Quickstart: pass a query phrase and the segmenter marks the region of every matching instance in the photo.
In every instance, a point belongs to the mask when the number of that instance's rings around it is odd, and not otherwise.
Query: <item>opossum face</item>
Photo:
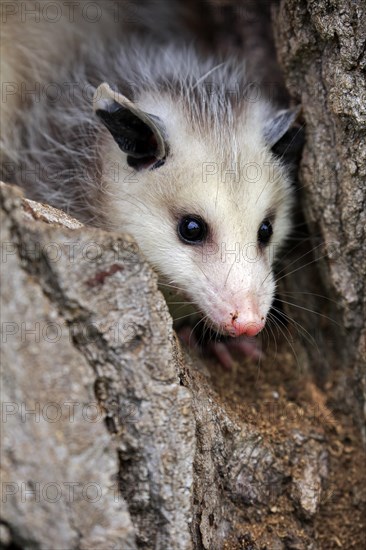
[[[285,170],[274,158],[271,148],[285,133],[295,116],[280,114],[285,120],[259,125],[257,115],[250,120],[248,115],[244,126],[237,125],[226,133],[227,141],[208,135],[204,139],[181,120],[158,112],[144,128],[145,120],[134,121],[133,127],[137,130],[138,140],[127,119],[115,106],[104,116],[104,122],[127,158],[109,141],[110,156],[106,163],[120,164],[122,170],[117,181],[105,180],[111,202],[108,210],[113,221],[113,228],[126,230],[133,235],[145,256],[161,275],[165,283],[181,290],[216,330],[229,336],[256,335],[263,327],[274,296],[275,284],[272,269],[274,259],[289,230],[290,187]]]

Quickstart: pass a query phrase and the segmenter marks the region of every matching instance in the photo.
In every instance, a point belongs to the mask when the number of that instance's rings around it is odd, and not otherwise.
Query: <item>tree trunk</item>
[[[325,338],[319,342],[323,363],[319,368],[334,379],[334,372],[338,371],[338,399],[347,402],[349,412],[353,414],[366,437],[365,426],[365,337],[366,211],[365,207],[366,187],[366,102],[365,73],[366,9],[364,3],[345,0],[333,2],[300,2],[296,0],[283,0],[274,11],[274,26],[279,60],[284,70],[287,85],[293,97],[302,105],[307,137],[303,154],[299,178],[303,190],[302,201],[311,241],[314,248],[316,263],[322,284],[320,288],[334,303],[328,314],[334,321],[330,328],[331,337]],[[317,298],[307,303],[307,307],[318,308]],[[312,326],[309,318],[306,326]]]
[[[365,220],[365,94],[361,73],[364,68],[361,9],[356,3],[339,0],[336,4],[286,0],[274,3],[273,18],[278,54],[293,101],[302,104],[307,139],[299,175],[299,222],[304,236],[288,254],[294,263],[282,286],[284,300],[301,306],[287,311],[306,329],[304,342],[289,328],[267,344],[266,356],[259,366],[246,358],[228,373],[212,360],[187,353],[176,338],[166,305],[157,287],[156,276],[140,256],[131,238],[85,227],[55,209],[24,200],[14,187],[1,186],[2,236],[2,427],[1,466],[2,494],[1,543],[9,549],[114,549],[281,550],[363,548],[365,495],[362,465],[365,456],[360,440],[365,382],[362,342],[364,327]],[[268,2],[239,3],[213,1],[212,21],[231,29],[222,36],[225,46],[253,51],[252,63],[271,68],[261,79],[276,83],[276,98],[281,104],[287,96],[274,56]],[[287,301],[286,292],[295,292]]]

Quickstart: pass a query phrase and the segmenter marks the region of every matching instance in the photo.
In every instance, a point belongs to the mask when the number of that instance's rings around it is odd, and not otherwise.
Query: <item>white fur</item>
[[[58,101],[51,101],[45,92],[39,95],[39,100],[24,102],[19,93],[1,108],[6,118],[1,138],[3,164],[15,182],[24,186],[31,197],[47,201],[78,216],[83,220],[110,229],[129,232],[134,236],[142,252],[162,276],[162,280],[182,289],[219,331],[228,332],[232,315],[237,313],[242,323],[265,318],[272,302],[274,291],[272,267],[276,249],[282,244],[289,230],[290,188],[285,169],[276,162],[264,141],[264,128],[274,113],[273,107],[262,101],[248,101],[243,95],[246,89],[245,71],[237,59],[220,60],[200,59],[192,47],[179,45],[161,46],[132,37],[122,38],[120,26],[105,18],[102,23],[89,29],[84,22],[70,26],[63,19],[50,39],[51,28],[45,23],[45,33],[30,23],[17,31],[10,21],[5,29],[4,43],[9,54],[8,73],[16,83],[56,83],[62,93]],[[97,86],[103,81],[127,96],[141,109],[160,118],[166,129],[170,152],[164,165],[157,169],[136,172],[128,166],[124,155],[93,113],[91,100]],[[177,236],[178,218],[184,214],[199,214],[210,226],[212,242],[197,247],[182,243]],[[257,230],[270,211],[275,211],[274,232],[270,247],[262,249],[257,244]],[[65,83],[74,83],[74,93],[68,94]],[[206,177],[207,162],[215,173]],[[236,256],[224,252],[236,249]],[[248,258],[256,250],[257,256]]]

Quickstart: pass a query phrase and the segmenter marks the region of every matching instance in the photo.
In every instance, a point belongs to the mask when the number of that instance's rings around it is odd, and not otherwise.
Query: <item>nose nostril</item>
[[[236,321],[239,315],[238,311],[237,311],[234,313],[230,312],[230,316],[232,317],[232,322]]]
[[[264,327],[263,317],[260,321],[239,322],[232,320],[229,330],[237,336],[243,335],[252,336],[256,336]]]

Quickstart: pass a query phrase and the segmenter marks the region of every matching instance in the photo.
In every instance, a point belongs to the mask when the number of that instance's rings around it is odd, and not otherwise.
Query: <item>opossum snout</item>
[[[223,325],[225,331],[229,335],[235,337],[246,335],[250,337],[255,336],[264,328],[265,320],[253,306],[245,307],[242,312],[238,310],[230,313],[230,321],[225,322]]]
[[[225,325],[225,328],[230,335],[236,337],[243,335],[246,335],[250,337],[255,336],[264,328],[264,321],[257,321],[259,320],[241,322],[236,320],[237,321],[232,321],[231,325]]]

